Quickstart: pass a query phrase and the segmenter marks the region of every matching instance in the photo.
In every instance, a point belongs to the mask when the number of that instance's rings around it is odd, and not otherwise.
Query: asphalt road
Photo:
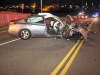
[[[100,75],[100,54],[99,56],[100,50],[100,39],[99,41],[100,35],[100,21],[99,19],[95,19],[93,22],[93,19],[86,19],[84,20],[79,20],[76,22],[82,22],[86,21],[90,23],[90,29],[88,33],[88,38],[87,42],[83,40],[72,39],[68,41],[69,40],[64,39],[46,38],[32,38],[28,40],[21,40],[20,38],[16,37],[9,36],[7,32],[7,26],[2,28],[0,28],[0,75]]]

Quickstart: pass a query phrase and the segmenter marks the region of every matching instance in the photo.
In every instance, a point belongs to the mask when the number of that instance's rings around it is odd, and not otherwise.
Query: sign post
[[[24,9],[24,4],[23,2],[21,6],[22,10],[22,14]]]
[[[41,1],[41,14],[42,12],[42,0]]]

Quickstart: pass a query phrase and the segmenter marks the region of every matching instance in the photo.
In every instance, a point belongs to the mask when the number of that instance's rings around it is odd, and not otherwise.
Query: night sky
[[[40,4],[40,0],[0,0],[0,5],[8,5],[19,4],[23,3],[27,5],[30,4],[34,3],[35,2],[38,4]],[[62,4],[72,4],[72,3],[80,5],[82,4],[82,0],[42,0],[43,4],[44,5],[57,4],[55,3]],[[95,5],[99,5],[100,4],[100,0],[87,0],[83,0],[83,4],[87,3],[85,2],[87,1],[88,5],[91,5],[93,1],[94,6]]]

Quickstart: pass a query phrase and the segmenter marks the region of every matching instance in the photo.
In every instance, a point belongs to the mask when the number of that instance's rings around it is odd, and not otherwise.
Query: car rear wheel
[[[19,36],[21,39],[26,40],[30,38],[31,34],[29,30],[25,29],[24,29],[20,31]]]

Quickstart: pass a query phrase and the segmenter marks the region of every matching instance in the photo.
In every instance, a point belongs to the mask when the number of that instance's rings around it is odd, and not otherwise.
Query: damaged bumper
[[[84,39],[87,41],[87,34],[86,30],[81,27],[77,27],[79,28],[75,28],[74,31],[81,33]]]

